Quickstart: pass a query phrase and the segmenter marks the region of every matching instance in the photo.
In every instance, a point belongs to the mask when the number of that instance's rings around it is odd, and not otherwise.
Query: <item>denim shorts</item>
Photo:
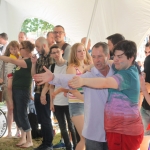
[[[84,103],[69,103],[69,109],[70,117],[82,115],[84,115]]]

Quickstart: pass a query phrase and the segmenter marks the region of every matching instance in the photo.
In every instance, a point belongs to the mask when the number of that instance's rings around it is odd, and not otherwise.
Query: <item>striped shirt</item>
[[[71,93],[69,91],[68,95],[69,99],[69,103],[83,103],[83,100],[81,100],[76,97]],[[75,67],[76,71],[76,75],[81,75],[82,74],[77,67]],[[83,94],[83,89],[81,88],[76,89],[81,93],[79,94]]]

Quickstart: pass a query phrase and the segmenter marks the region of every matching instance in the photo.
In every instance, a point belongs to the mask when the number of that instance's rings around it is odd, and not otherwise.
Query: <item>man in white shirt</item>
[[[3,46],[0,52],[0,55],[4,55],[6,48],[8,44],[8,37],[6,33],[1,33],[0,36],[0,44],[3,45]]]

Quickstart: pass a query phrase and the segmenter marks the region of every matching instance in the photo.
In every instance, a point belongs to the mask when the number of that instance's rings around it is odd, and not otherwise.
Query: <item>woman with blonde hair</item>
[[[13,96],[14,114],[14,118],[16,123],[18,127],[21,131],[21,138],[19,142],[15,145],[23,148],[27,148],[33,146],[31,134],[31,127],[28,119],[27,110],[28,103],[30,99],[30,91],[32,79],[31,72],[31,65],[32,67],[31,58],[31,53],[33,50],[35,46],[29,41],[24,41],[20,43],[20,53],[22,57],[22,59],[15,59],[5,56],[0,56],[0,60],[4,60],[3,61],[15,64],[17,66],[14,71],[13,76],[12,88],[13,92]]]
[[[69,108],[70,116],[75,126],[80,137],[80,141],[78,143],[76,147],[76,150],[84,150],[85,148],[85,141],[82,135],[82,131],[84,122],[84,104],[83,99],[79,99],[77,98],[72,94],[77,90],[71,90],[68,95],[69,99]],[[80,74],[84,73],[85,68],[91,64],[91,59],[83,44],[81,43],[76,43],[71,47],[71,51],[69,61],[69,65],[67,70],[67,74],[71,74],[82,75]],[[78,88],[80,89],[76,89],[80,92],[83,96],[83,92],[82,88]]]

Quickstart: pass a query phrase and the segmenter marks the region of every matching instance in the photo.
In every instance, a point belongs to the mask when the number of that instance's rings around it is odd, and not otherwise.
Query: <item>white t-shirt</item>
[[[68,105],[68,98],[64,96],[64,92],[60,92],[62,93],[57,94],[53,101],[53,104],[56,105],[63,106]],[[59,65],[55,64],[54,73],[57,74],[61,74],[59,75],[64,74],[66,74],[67,65],[67,61],[66,60],[65,64],[61,65],[63,66],[57,66]],[[55,89],[59,88],[61,87],[56,87],[56,85],[54,90],[57,90]]]
[[[1,52],[0,51],[0,55],[4,55],[6,48],[9,43],[8,41],[4,46],[3,44],[3,48]]]

